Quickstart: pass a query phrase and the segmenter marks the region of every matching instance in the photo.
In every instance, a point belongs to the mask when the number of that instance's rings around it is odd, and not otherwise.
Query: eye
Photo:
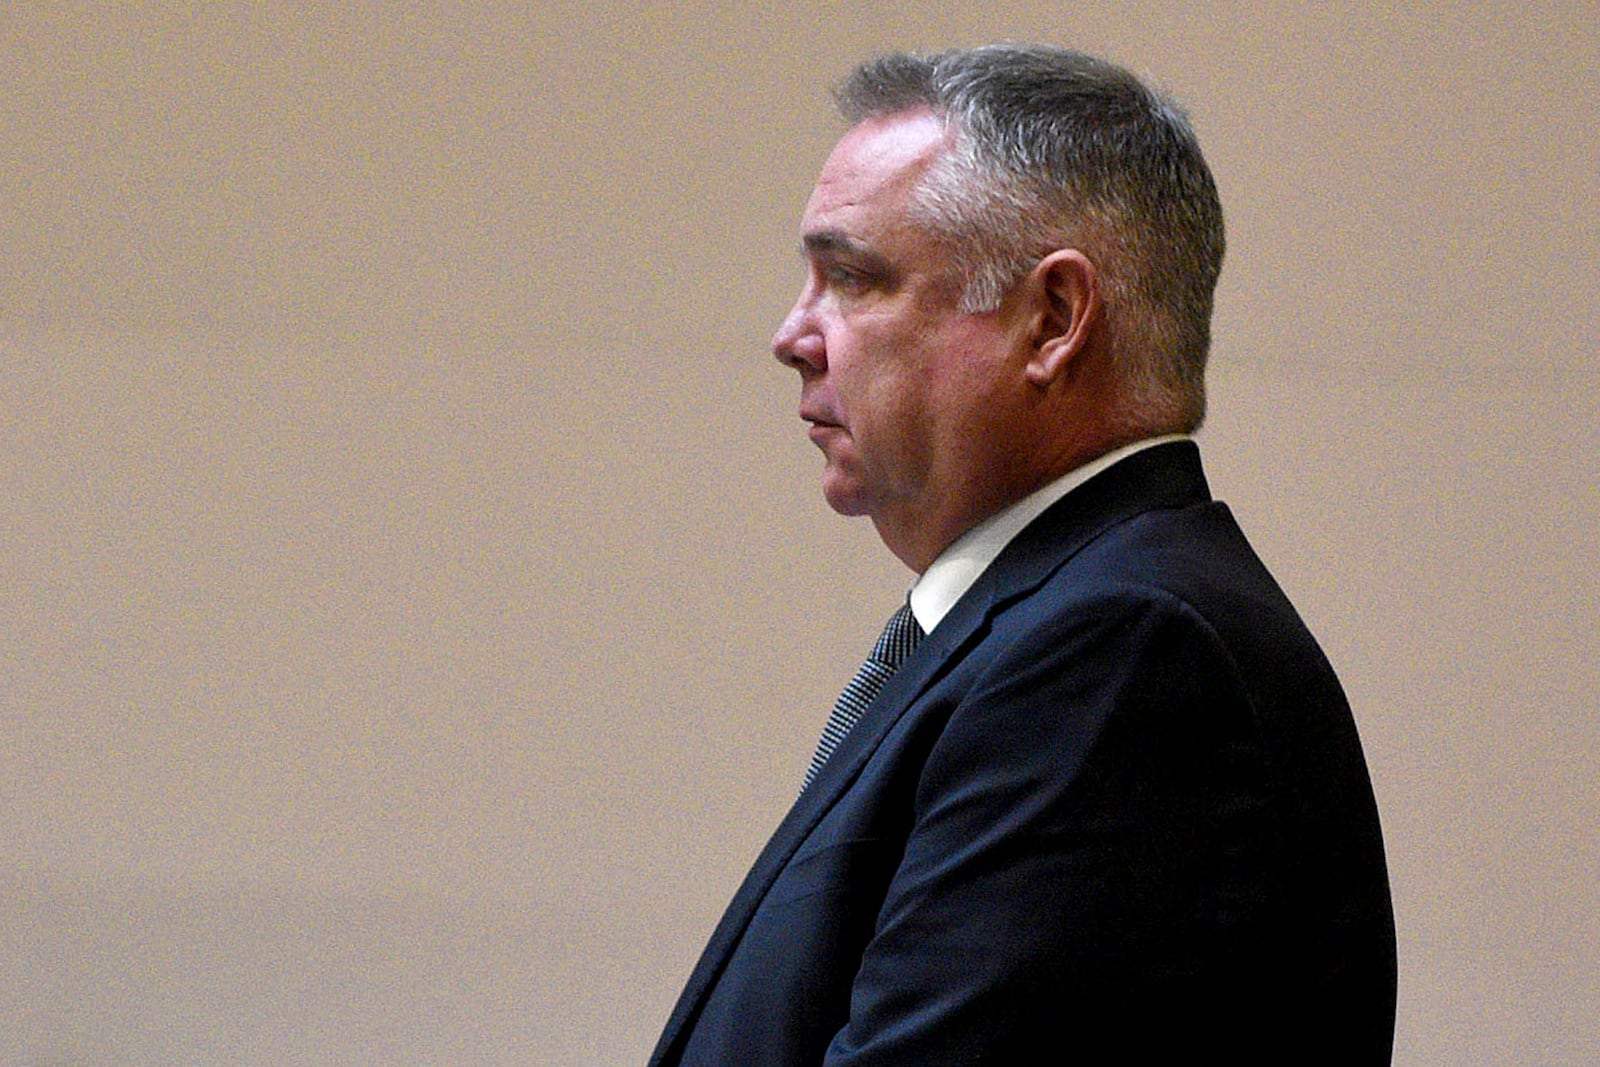
[[[872,283],[872,279],[864,272],[839,264],[830,264],[822,268],[821,274],[829,287],[846,292],[857,292],[866,290]]]

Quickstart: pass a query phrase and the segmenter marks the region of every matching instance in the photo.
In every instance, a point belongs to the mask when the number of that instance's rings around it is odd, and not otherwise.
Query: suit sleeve
[[[829,1066],[1142,1062],[1171,1054],[1194,1063],[1227,1043],[1233,1016],[1249,1014],[1250,982],[1261,973],[1271,834],[1265,760],[1245,687],[1222,640],[1196,611],[1162,592],[1121,590],[1101,596],[1085,610],[1028,620],[1001,620],[988,640],[997,647],[990,664],[954,707],[924,766],[916,794],[913,826],[852,988],[849,1022],[834,1038],[825,1061]],[[1237,968],[1238,983],[1218,979]]]

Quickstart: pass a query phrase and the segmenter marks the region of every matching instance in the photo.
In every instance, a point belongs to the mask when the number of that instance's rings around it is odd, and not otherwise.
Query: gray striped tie
[[[820,770],[864,713],[884,685],[924,636],[907,602],[890,619],[869,656],[838,698],[823,731],[802,786],[801,793],[810,785]]]

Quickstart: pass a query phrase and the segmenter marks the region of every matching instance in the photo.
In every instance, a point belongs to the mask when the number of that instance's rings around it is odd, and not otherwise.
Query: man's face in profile
[[[1019,376],[1002,373],[1021,336],[1018,317],[1005,305],[995,311],[974,313],[958,310],[962,287],[939,240],[913,223],[907,211],[920,181],[950,142],[945,125],[929,112],[911,112],[866,120],[845,134],[825,164],[801,221],[807,279],[796,303],[772,339],[777,358],[802,376],[800,416],[811,425],[809,437],[825,455],[823,490],[829,505],[844,515],[871,515],[879,525],[913,523],[945,501],[971,498],[973,480],[985,474],[974,453],[997,413],[1007,409],[1006,391],[1022,388]]]

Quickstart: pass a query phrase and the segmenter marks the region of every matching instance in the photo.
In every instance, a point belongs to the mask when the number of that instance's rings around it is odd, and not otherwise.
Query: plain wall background
[[[1385,820],[1402,948],[1398,1065],[1591,1064],[1600,1059],[1600,924],[1597,920],[1600,446],[1600,24],[1590,3],[787,4],[0,4],[0,1064],[641,1063],[720,909],[793,795],[826,710],[910,579],[864,524],[835,518],[822,502],[791,379],[764,347],[800,281],[795,224],[817,168],[838,133],[825,88],[869,52],[1023,38],[1085,47],[1152,73],[1190,105],[1222,190],[1230,226],[1204,446],[1212,479],[1320,636],[1352,695]]]

